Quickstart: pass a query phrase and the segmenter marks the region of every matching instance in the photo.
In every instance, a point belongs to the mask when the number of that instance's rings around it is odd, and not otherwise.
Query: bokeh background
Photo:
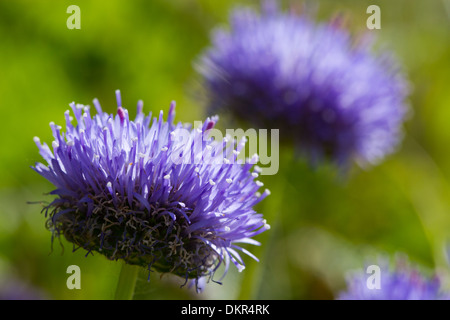
[[[52,243],[50,232],[45,229],[45,219],[40,201],[50,201],[52,186],[29,167],[41,160],[32,138],[37,136],[48,143],[52,141],[49,122],[64,124],[63,114],[71,101],[89,105],[96,96],[106,111],[114,112],[116,108],[114,90],[121,89],[124,106],[133,114],[137,100],[143,98],[145,111],[167,110],[171,100],[177,101],[177,121],[191,122],[205,118],[205,101],[200,82],[192,63],[209,44],[209,34],[214,27],[226,25],[230,10],[237,4],[259,7],[259,1],[205,0],[62,1],[0,0],[0,138],[0,292],[14,286],[20,293],[48,299],[113,299],[121,264],[97,254],[88,256],[81,250],[72,253],[72,245],[63,240]],[[339,13],[344,14],[348,27],[356,33],[370,32],[377,36],[377,46],[389,48],[402,63],[413,89],[410,99],[412,114],[405,127],[405,138],[400,150],[378,166],[364,170],[355,167],[346,177],[339,176],[331,166],[323,165],[313,169],[301,159],[296,159],[288,149],[281,149],[279,174],[260,178],[273,193],[256,208],[266,215],[272,229],[257,237],[263,246],[251,249],[261,258],[259,264],[246,257],[247,269],[240,273],[231,270],[221,285],[210,282],[201,295],[187,288],[180,289],[180,280],[152,273],[149,283],[144,269],[136,286],[135,299],[333,299],[344,286],[347,271],[364,267],[364,263],[376,263],[377,256],[393,257],[402,253],[426,272],[439,272],[445,281],[450,271],[445,248],[450,232],[450,0],[338,1],[310,2],[318,20],[327,20]],[[381,7],[381,30],[369,31],[366,27],[366,7],[375,3]],[[66,267],[76,264],[81,268],[81,290],[68,290]],[[81,30],[69,30],[66,25],[68,5],[78,5],[81,10]],[[304,3],[292,0],[283,2],[284,7]]]

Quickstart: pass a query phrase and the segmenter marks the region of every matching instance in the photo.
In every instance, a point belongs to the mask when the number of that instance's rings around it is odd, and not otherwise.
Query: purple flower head
[[[257,192],[260,185],[251,172],[252,163],[235,161],[235,152],[229,152],[225,142],[215,140],[208,136],[208,131],[217,122],[217,117],[207,119],[201,127],[193,128],[188,125],[174,124],[175,103],[171,104],[166,122],[162,112],[155,118],[143,115],[143,102],[138,103],[137,114],[134,121],[129,119],[128,111],[122,107],[120,92],[117,91],[117,116],[103,112],[97,99],[93,101],[98,114],[91,118],[89,106],[71,103],[76,123],[67,110],[65,114],[66,132],[62,132],[62,127],[50,123],[54,138],[51,148],[36,137],[35,141],[47,165],[38,162],[33,169],[53,184],[57,188],[50,193],[57,197],[44,210],[47,218],[47,225],[55,237],[62,235],[77,248],[81,247],[89,252],[96,251],[112,260],[123,259],[126,263],[143,266],[160,272],[167,272],[198,281],[203,276],[212,275],[223,262],[227,271],[231,260],[240,271],[245,265],[238,251],[257,258],[243,248],[238,243],[260,244],[251,238],[269,228],[262,216],[251,208],[269,194],[268,189],[261,194]]]
[[[218,29],[212,36],[212,47],[208,48],[196,63],[196,68],[202,77],[208,99],[209,111],[228,113],[252,126],[280,129],[280,139],[291,143],[312,162],[329,159],[345,168],[353,161],[362,166],[376,164],[395,150],[402,138],[402,125],[408,110],[405,100],[409,90],[405,80],[387,55],[375,56],[368,41],[355,42],[349,32],[334,23],[323,24],[315,23],[308,15],[299,15],[293,12],[286,13],[279,10],[275,1],[264,1],[261,15],[248,8],[235,9],[231,17],[230,30]]]
[[[450,294],[442,291],[440,280],[436,277],[426,277],[419,271],[404,263],[397,263],[394,269],[390,268],[387,262],[379,265],[379,271],[380,281],[378,287],[373,283],[375,282],[368,278],[375,276],[375,270],[368,273],[363,271],[350,274],[347,281],[347,291],[341,292],[338,298],[341,300],[450,300]]]

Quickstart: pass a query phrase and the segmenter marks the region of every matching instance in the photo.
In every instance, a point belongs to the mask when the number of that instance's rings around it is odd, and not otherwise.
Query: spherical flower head
[[[443,292],[440,281],[438,277],[427,277],[420,271],[402,262],[397,262],[394,268],[390,268],[388,264],[385,262],[379,266],[379,271],[380,281],[378,287],[371,277],[375,277],[375,270],[369,270],[374,273],[358,272],[351,273],[347,280],[347,290],[340,293],[338,299],[343,300],[450,300],[450,294],[447,292]]]
[[[147,117],[142,111],[143,103],[139,101],[135,121],[130,121],[127,109],[123,109],[119,90],[117,93],[118,108],[116,116],[103,112],[97,99],[93,101],[98,114],[91,118],[89,106],[71,103],[75,119],[66,111],[66,132],[52,122],[50,126],[55,139],[52,143],[52,149],[35,136],[35,141],[47,165],[38,162],[33,169],[53,184],[57,188],[50,193],[57,196],[44,210],[47,217],[47,225],[55,237],[62,235],[77,248],[81,247],[90,252],[97,251],[112,260],[120,259],[130,264],[143,266],[160,272],[169,272],[188,279],[198,279],[204,276],[213,274],[223,262],[227,271],[230,260],[242,271],[245,265],[239,251],[256,258],[238,243],[260,244],[251,238],[269,228],[261,214],[257,213],[251,208],[268,195],[268,191],[261,194],[257,192],[260,186],[251,171],[253,164],[248,162],[242,163],[235,159],[234,145],[212,139],[208,134],[218,117],[208,118],[198,129],[181,123],[174,124],[175,103],[171,104],[167,119],[164,121],[162,112],[152,120],[151,112]]]
[[[406,81],[387,52],[382,55],[375,55],[368,35],[357,44],[348,31],[334,21],[327,24],[316,23],[309,16],[279,10],[275,1],[264,1],[261,14],[246,8],[235,9],[231,17],[229,30],[219,29],[212,34],[212,46],[205,51],[196,63],[196,67],[203,79],[210,111],[228,113],[251,126],[280,129],[280,139],[293,145],[313,163],[328,159],[343,167],[348,167],[353,161],[364,167],[378,163],[387,155],[395,151],[402,138],[402,125],[408,112],[408,107],[405,101],[409,90]]]

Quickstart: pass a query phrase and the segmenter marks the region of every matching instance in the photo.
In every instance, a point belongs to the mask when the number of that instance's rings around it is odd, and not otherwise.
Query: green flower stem
[[[120,273],[118,282],[115,294],[115,300],[132,300],[134,293],[137,278],[139,270],[137,266],[132,265],[123,263]]]
[[[273,250],[273,247],[280,233],[281,225],[281,212],[278,212],[275,207],[277,203],[279,209],[280,207],[282,197],[279,197],[280,201],[278,201],[278,198],[270,204],[262,207],[265,210],[264,215],[271,227],[271,229],[263,233],[258,240],[261,242],[261,246],[252,248],[251,252],[260,259],[260,262],[248,259],[245,270],[243,271],[243,275],[239,293],[237,299],[240,300],[254,300],[259,298],[259,294],[260,288],[265,276],[267,276],[267,271],[265,265],[270,258],[270,254]]]
[[[272,183],[267,183],[272,193],[267,199],[263,200],[258,211],[262,213],[270,226],[271,224],[271,229],[258,236],[257,240],[261,242],[261,246],[252,248],[252,253],[259,258],[261,262],[254,261],[249,259],[246,263],[246,269],[244,270],[241,284],[237,299],[242,300],[251,300],[258,299],[260,288],[265,276],[267,276],[265,266],[267,259],[270,259],[270,253],[278,237],[280,236],[282,220],[280,208],[283,207],[284,196],[288,183],[282,173],[277,173],[275,177],[267,177],[264,181],[268,180]],[[288,167],[295,162],[292,154],[283,153],[283,159],[281,166]]]
[[[450,230],[450,217],[449,213],[450,203],[450,185],[438,166],[432,158],[418,142],[410,138],[404,147],[407,152],[405,157],[399,156],[391,160],[390,171],[386,171],[395,183],[397,183],[411,203],[419,218],[422,224],[432,250],[435,267],[442,269],[448,269],[445,251],[448,239],[448,230]]]

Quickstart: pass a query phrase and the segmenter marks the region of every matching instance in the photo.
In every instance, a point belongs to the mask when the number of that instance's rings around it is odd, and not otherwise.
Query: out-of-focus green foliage
[[[50,120],[62,125],[64,112],[72,101],[89,105],[96,96],[106,111],[112,112],[116,109],[114,90],[121,89],[124,105],[133,114],[136,101],[143,98],[146,111],[167,110],[171,100],[177,100],[177,120],[191,122],[205,118],[203,93],[192,63],[209,43],[209,32],[218,25],[226,25],[230,9],[238,3],[257,7],[258,1],[207,0],[61,1],[0,0],[0,113],[2,117],[0,159],[0,279],[16,278],[43,291],[50,299],[113,299],[121,263],[109,261],[99,254],[86,256],[82,249],[72,253],[72,245],[65,241],[51,243],[51,233],[45,229],[45,217],[40,212],[43,205],[26,202],[50,201],[52,186],[29,168],[41,159],[32,138],[38,135],[42,141],[51,142]],[[413,114],[408,122],[402,148],[380,165],[367,170],[355,169],[345,178],[339,178],[331,167],[323,166],[313,169],[299,159],[294,159],[290,150],[281,149],[279,174],[260,178],[273,193],[256,208],[266,216],[273,229],[257,237],[263,246],[254,249],[261,261],[257,264],[247,259],[248,268],[241,273],[231,270],[221,286],[210,282],[202,295],[179,285],[184,281],[152,273],[149,283],[144,269],[137,283],[135,299],[227,299],[250,298],[277,299],[331,299],[344,287],[345,273],[351,269],[363,267],[363,263],[380,254],[393,255],[401,251],[424,267],[448,271],[443,248],[450,233],[450,59],[450,3],[446,1],[405,0],[391,1],[327,1],[308,3],[315,8],[317,19],[327,20],[337,12],[344,14],[348,25],[355,33],[370,32],[377,36],[377,46],[391,49],[403,65],[414,90],[410,98]],[[382,15],[382,30],[369,31],[366,27],[366,7],[371,4],[379,4]],[[67,267],[74,264],[81,267],[81,290],[70,290],[66,287]],[[74,4],[81,8],[81,30],[70,30],[66,27],[67,7]],[[300,2],[292,0],[284,6],[299,6]]]

